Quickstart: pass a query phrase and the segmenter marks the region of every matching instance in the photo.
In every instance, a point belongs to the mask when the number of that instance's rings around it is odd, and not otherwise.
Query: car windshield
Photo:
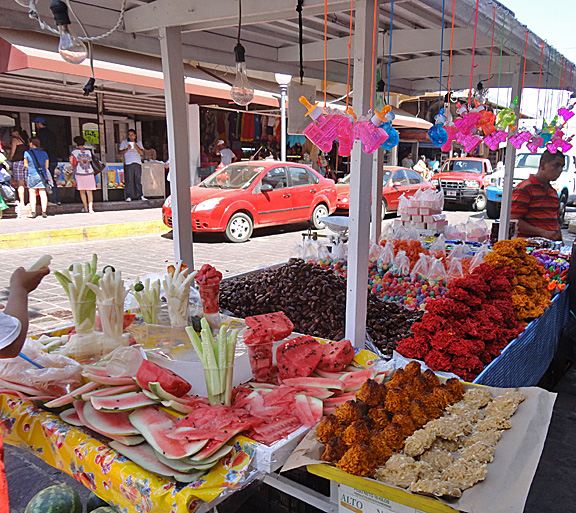
[[[515,168],[521,167],[526,168],[538,169],[540,161],[542,154],[522,153],[516,155]],[[566,171],[568,168],[568,158],[569,157],[565,156],[565,164],[562,171]]]
[[[246,189],[260,173],[265,168],[263,167],[248,166],[243,164],[231,164],[212,175],[201,183],[199,186],[209,188],[234,189]]]
[[[448,160],[444,165],[441,172],[461,172],[482,173],[482,162],[475,160]]]
[[[383,184],[385,187],[389,180],[391,173],[391,171],[385,171],[383,177]],[[350,177],[351,175],[349,174],[337,183],[345,184],[349,184],[350,182]]]

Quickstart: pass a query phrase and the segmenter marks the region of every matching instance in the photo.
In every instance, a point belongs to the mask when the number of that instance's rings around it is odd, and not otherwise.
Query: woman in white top
[[[93,190],[96,190],[96,184],[94,175],[94,171],[92,167],[92,153],[90,149],[85,147],[85,140],[82,136],[78,136],[73,139],[77,147],[71,151],[70,162],[73,166],[75,179],[77,184],[77,188],[80,194],[84,209],[83,211],[93,214]]]

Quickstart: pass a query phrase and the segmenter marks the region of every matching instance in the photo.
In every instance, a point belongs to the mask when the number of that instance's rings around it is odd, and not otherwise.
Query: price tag
[[[338,500],[339,513],[420,513],[422,511],[390,500],[384,497],[375,495],[344,485],[339,484],[339,502]]]

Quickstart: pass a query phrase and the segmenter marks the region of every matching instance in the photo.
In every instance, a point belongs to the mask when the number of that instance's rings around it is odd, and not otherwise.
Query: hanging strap
[[[473,81],[473,76],[475,64],[475,56],[477,36],[478,19],[479,7],[479,0],[476,0],[475,21],[474,38],[472,52],[471,70],[470,75],[470,83],[468,100],[468,104],[471,105],[471,101]]]
[[[302,9],[304,0],[298,0],[296,9],[298,13],[299,37],[299,64],[300,68],[299,72],[300,78],[300,82],[302,85],[304,76],[303,57],[303,20]]]
[[[352,28],[353,20],[353,8],[354,0],[351,0],[350,11],[350,19],[349,34],[348,51],[347,74],[347,82],[346,105],[346,111],[348,111],[349,104],[350,82],[351,55]]]
[[[455,18],[456,0],[453,0],[452,20],[451,31],[451,41],[450,56],[449,63],[448,86],[448,101],[450,101],[451,85],[452,81],[451,77],[451,73],[453,57],[453,46],[454,36]]]
[[[328,0],[325,0],[324,19],[324,107],[328,106],[327,105],[327,40],[328,18],[327,20],[328,14]]]
[[[389,54],[387,66],[388,77],[387,78],[387,102],[390,106],[390,90],[391,72],[392,50],[393,21],[394,15],[394,0],[391,0],[390,22],[389,37]]]
[[[492,73],[492,65],[493,49],[494,43],[495,23],[496,11],[496,7],[494,4],[493,13],[493,20],[492,29],[491,44],[490,57],[489,61],[488,80],[487,86],[488,90],[490,88],[490,84]]]
[[[374,10],[373,17],[374,15],[373,30],[373,45],[372,50],[371,73],[371,77],[370,88],[371,92],[370,101],[370,110],[373,110],[374,84],[375,59],[376,49],[376,36],[378,24],[378,1],[376,0],[374,2]]]
[[[442,80],[443,56],[444,30],[445,20],[445,0],[442,0],[442,19],[441,36],[440,59],[439,87],[439,105],[438,110],[442,109]]]

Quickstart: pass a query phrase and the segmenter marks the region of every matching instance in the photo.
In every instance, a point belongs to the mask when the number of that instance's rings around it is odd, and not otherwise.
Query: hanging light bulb
[[[375,112],[377,111],[381,111],[386,105],[385,82],[381,79],[377,82],[376,91],[376,98],[374,108]]]
[[[236,104],[244,106],[250,104],[254,98],[254,89],[251,83],[250,83],[246,74],[245,55],[245,49],[239,42],[234,49],[236,64],[236,76],[231,89],[231,98]]]
[[[63,60],[72,64],[80,64],[86,59],[88,52],[85,44],[68,29],[71,21],[68,15],[68,7],[62,0],[52,0],[50,7],[59,30],[60,38],[58,50]]]
[[[476,87],[474,94],[474,99],[478,101],[479,104],[485,104],[487,95],[488,93],[488,89],[485,89],[482,83],[483,82],[479,82]]]

